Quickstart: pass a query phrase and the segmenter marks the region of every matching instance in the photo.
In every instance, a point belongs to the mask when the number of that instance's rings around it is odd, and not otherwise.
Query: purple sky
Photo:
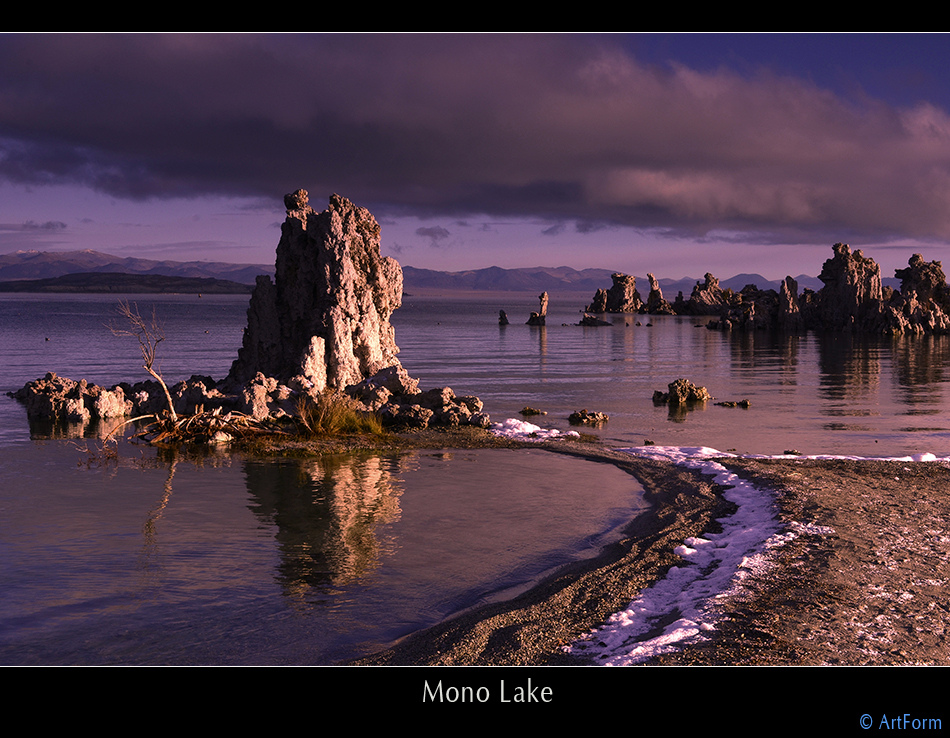
[[[383,251],[406,265],[447,270],[527,266],[595,267],[674,278],[758,272],[771,279],[818,271],[838,240],[875,258],[889,277],[915,252],[950,265],[950,35],[639,34],[629,35],[236,35],[0,34],[0,251],[93,249],[125,256],[272,264],[285,193],[303,186],[319,210],[334,191],[371,210],[382,225]]]

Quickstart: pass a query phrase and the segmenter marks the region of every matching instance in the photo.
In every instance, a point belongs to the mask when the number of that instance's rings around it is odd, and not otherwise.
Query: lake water
[[[317,460],[271,461],[215,453],[189,458],[123,442],[117,459],[104,458],[95,439],[32,435],[22,407],[3,394],[0,408],[0,664],[323,664],[358,655],[473,605],[519,592],[552,568],[595,552],[641,509],[639,485],[614,467],[533,451],[432,451],[387,455],[348,455]],[[568,414],[582,408],[606,412],[611,419],[593,432],[612,445],[705,446],[747,453],[833,453],[887,456],[927,452],[950,454],[947,383],[950,346],[946,338],[862,338],[719,333],[701,328],[702,319],[616,315],[612,327],[585,328],[574,326],[589,295],[552,295],[546,329],[524,326],[537,295],[483,294],[475,295],[409,295],[393,319],[402,363],[424,388],[443,386],[480,397],[494,421],[514,417],[526,404],[547,411],[533,423],[568,431]],[[134,342],[110,334],[116,296],[3,295],[0,299],[0,391],[11,391],[49,371],[106,385],[145,378]],[[169,335],[161,350],[163,375],[172,381],[198,373],[224,377],[241,341],[247,298],[232,296],[132,296],[144,314],[154,307]],[[708,405],[675,415],[652,402],[652,393],[680,376],[707,387],[717,400],[751,400],[749,409]],[[507,310],[511,325],[498,326],[499,309]]]

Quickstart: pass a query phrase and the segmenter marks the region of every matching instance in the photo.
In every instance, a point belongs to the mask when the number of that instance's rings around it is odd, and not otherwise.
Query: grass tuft
[[[316,397],[304,395],[297,404],[297,417],[304,433],[314,437],[343,434],[367,434],[380,435],[384,433],[383,423],[376,414],[363,410],[356,401],[338,390],[328,388]]]

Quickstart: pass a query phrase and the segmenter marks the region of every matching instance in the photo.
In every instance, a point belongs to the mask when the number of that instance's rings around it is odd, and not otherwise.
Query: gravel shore
[[[941,462],[928,462],[718,458],[732,473],[774,493],[780,522],[789,529],[822,532],[800,535],[775,551],[771,566],[747,579],[744,587],[722,603],[724,616],[708,639],[646,662],[655,665],[821,665],[946,664],[950,659],[950,648],[944,638],[950,612],[945,593],[950,571],[950,467]],[[734,510],[710,476],[670,463],[639,458],[593,445],[558,442],[541,447],[619,466],[644,486],[653,509],[631,522],[622,539],[596,559],[566,568],[517,599],[480,608],[408,637],[387,651],[362,658],[356,664],[425,665],[582,665],[588,662],[563,653],[562,647],[599,625],[611,614],[625,608],[641,589],[660,579],[678,559],[672,550],[686,538],[718,530],[715,521]]]
[[[774,565],[766,574],[751,581],[745,592],[726,604],[727,615],[711,640],[656,659],[658,664],[803,665],[938,665],[950,663],[950,646],[946,639],[950,608],[946,595],[950,570],[950,467],[940,462],[733,459],[719,461],[741,477],[776,492],[780,518],[784,524],[814,524],[830,531],[822,535],[802,535],[776,553]]]

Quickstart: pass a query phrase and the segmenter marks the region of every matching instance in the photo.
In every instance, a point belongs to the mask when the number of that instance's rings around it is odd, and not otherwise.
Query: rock
[[[892,294],[887,302],[892,331],[899,333],[927,333],[942,334],[950,331],[950,291],[940,261],[934,261],[926,264],[920,254],[914,254],[909,260],[907,268],[895,270],[895,276],[901,280],[901,287],[898,293]]]
[[[257,420],[272,418],[292,417],[298,412],[296,407],[299,393],[286,385],[279,383],[274,377],[265,377],[262,373],[258,373],[255,378],[245,384],[242,388],[239,396],[238,409],[243,413]]]
[[[528,417],[532,416],[547,415],[546,411],[544,411],[527,406],[518,412],[523,416]]]
[[[734,294],[731,290],[725,291],[720,287],[718,278],[706,272],[703,283],[697,282],[688,301],[684,301],[682,305],[676,309],[677,314],[698,315],[718,315],[730,307],[735,306],[737,301]]]
[[[578,324],[581,326],[590,326],[594,327],[601,326],[613,326],[611,322],[603,320],[592,315],[585,313],[583,317]]]
[[[825,285],[817,294],[817,299],[806,317],[808,326],[822,330],[868,332],[883,333],[887,325],[884,308],[880,268],[872,259],[865,257],[860,250],[853,252],[847,244],[838,243],[833,246],[834,257],[824,262],[819,278]]]
[[[724,401],[714,403],[718,406],[734,408],[743,408],[747,409],[751,406],[751,402],[747,399],[745,399],[738,401]]]
[[[615,273],[611,275],[612,285],[609,289],[597,289],[592,302],[584,311],[595,314],[608,313],[640,312],[644,305],[642,300],[636,289],[636,280],[634,276],[621,273]]]
[[[100,391],[90,394],[93,398],[92,407],[90,411],[92,416],[102,419],[113,419],[126,417],[131,414],[133,403],[125,397],[124,391],[120,386],[110,389],[96,388]]]
[[[653,395],[654,403],[659,404],[680,405],[705,402],[712,399],[710,394],[706,388],[695,385],[687,379],[680,378],[668,385],[668,392],[655,391]]]
[[[907,268],[895,270],[895,276],[901,280],[900,293],[905,296],[913,292],[918,300],[922,302],[931,302],[938,306],[945,312],[950,312],[950,288],[947,284],[946,277],[940,261],[925,262],[920,254],[915,254],[909,259]]]
[[[653,274],[647,273],[650,284],[650,291],[646,306],[646,312],[653,315],[669,315],[676,314],[669,302],[664,299],[659,283]]]
[[[394,333],[388,318],[401,305],[402,271],[396,260],[379,255],[379,224],[369,212],[337,194],[330,197],[328,209],[318,213],[308,205],[307,191],[299,190],[285,197],[287,214],[277,248],[275,281],[259,276],[248,309],[248,324],[238,357],[232,365],[227,381],[232,385],[243,385],[259,374],[285,381],[298,376],[310,382],[313,393],[328,388],[341,389],[358,383],[388,367],[399,365]]]
[[[187,415],[203,410],[209,411],[217,407],[229,407],[233,405],[233,400],[216,388],[216,382],[210,377],[193,376],[189,379],[175,384],[170,390],[176,413]],[[149,412],[159,412],[165,399],[157,382],[151,382],[155,386],[149,394]]]
[[[540,306],[538,312],[532,312],[527,322],[527,325],[538,326],[544,326],[546,322],[546,315],[549,298],[547,292],[543,292],[539,297]]]
[[[599,314],[607,312],[607,290],[599,287],[596,291],[592,301],[585,309],[585,312]]]
[[[499,310],[499,325],[509,325],[509,320],[505,311],[503,310]]]
[[[403,405],[396,403],[389,403],[379,410],[380,417],[386,425],[424,429],[428,427],[430,421],[435,414],[431,409],[423,408],[417,404],[409,405]]]
[[[778,305],[777,324],[780,329],[787,332],[798,332],[804,327],[804,323],[798,301],[798,284],[791,276],[786,276],[782,283],[778,298]]]
[[[219,383],[210,377],[194,376],[173,386],[169,392],[175,411],[183,415],[216,416],[222,409],[237,410],[255,420],[274,419],[297,415],[304,396],[316,398],[326,390],[345,392],[361,410],[377,412],[383,420],[420,427],[436,424],[489,427],[490,419],[477,396],[457,396],[449,387],[422,392],[397,359],[398,350],[390,317],[402,299],[402,269],[395,260],[379,255],[379,226],[372,214],[337,195],[330,196],[328,209],[318,214],[309,207],[307,191],[299,190],[284,197],[287,214],[277,248],[275,280],[259,276],[250,300],[242,346],[226,380]],[[26,405],[29,417],[84,422],[93,418],[162,414],[169,408],[160,382],[123,383],[109,390],[49,374],[11,394]],[[546,292],[540,296],[542,325],[548,301]]]
[[[29,382],[10,396],[25,405],[29,419],[42,419],[78,423],[84,423],[94,419],[108,419],[124,417],[132,411],[133,403],[127,399],[123,388],[119,386],[108,389],[89,384],[83,379],[78,381],[58,376],[50,371],[43,378]]]
[[[605,413],[583,409],[572,413],[568,419],[571,424],[578,425],[599,425],[607,421],[609,418]]]

